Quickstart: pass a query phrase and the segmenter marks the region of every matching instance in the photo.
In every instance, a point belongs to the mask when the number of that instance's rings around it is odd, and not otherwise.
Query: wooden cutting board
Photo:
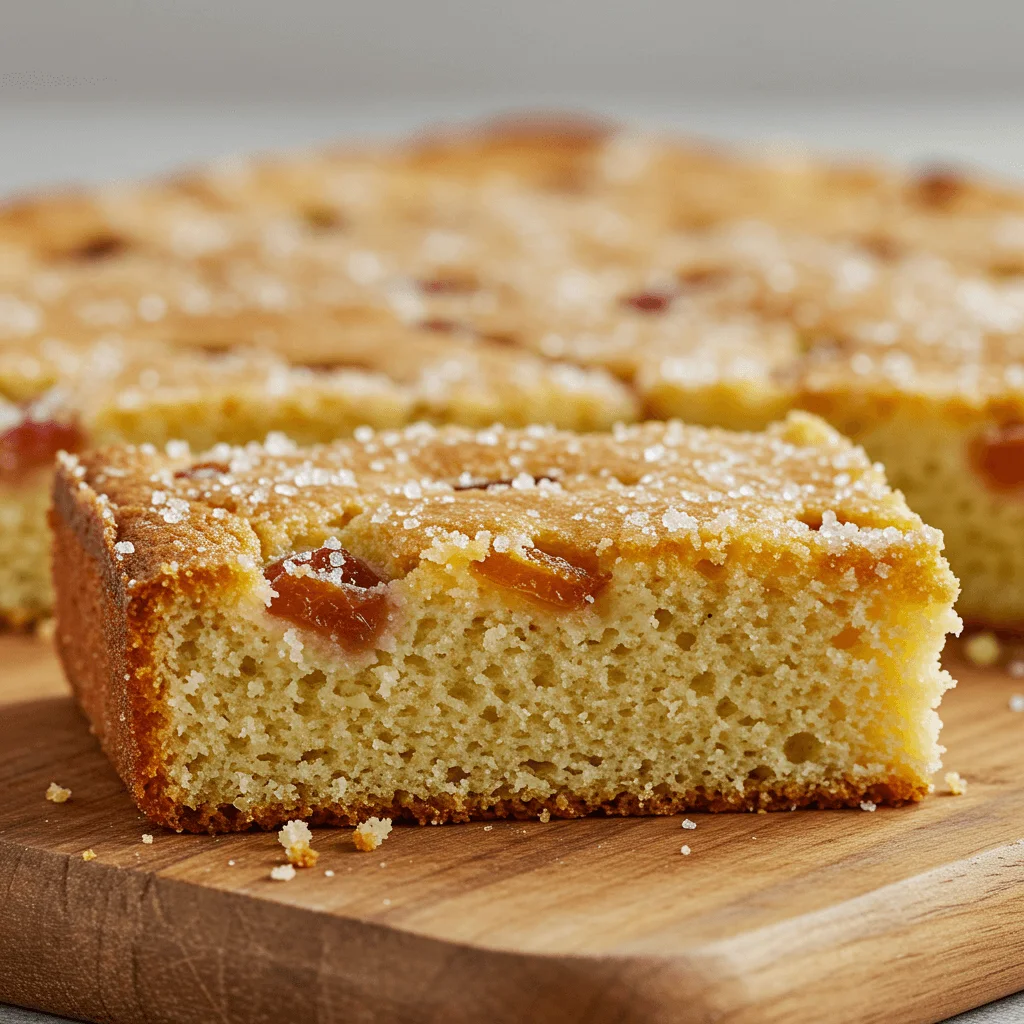
[[[443,1024],[667,1024],[673,1022],[933,1021],[1024,987],[1024,715],[1009,711],[1008,699],[1024,682],[954,664],[962,683],[944,704],[948,764],[970,780],[967,796],[938,795],[913,808],[762,815],[693,815],[697,830],[683,830],[676,818],[398,828],[375,854],[355,852],[347,829],[316,832],[321,864],[286,883],[268,878],[283,854],[272,833],[211,837],[173,834],[147,825],[126,796],[67,695],[50,651],[36,640],[3,638],[0,646],[0,999],[101,1022],[431,1022]],[[74,790],[71,802],[54,806],[42,795],[51,779]]]

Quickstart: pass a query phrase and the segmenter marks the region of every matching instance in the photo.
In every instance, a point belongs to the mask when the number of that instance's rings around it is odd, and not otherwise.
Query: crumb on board
[[[944,780],[946,785],[951,795],[957,796],[964,795],[967,789],[967,780],[962,777],[959,772],[953,771],[945,773]]]
[[[278,832],[278,841],[286,850],[291,846],[307,845],[311,843],[312,835],[308,825],[300,820],[289,820]]]
[[[300,820],[289,820],[280,830],[278,834],[278,840],[285,850],[289,863],[298,868],[311,868],[315,866],[319,856],[318,852],[312,849],[311,844],[312,833],[306,823]]]
[[[81,856],[83,861],[91,861],[96,859],[97,855],[93,849],[89,848],[82,852]]]
[[[680,849],[680,853],[685,856],[689,856],[691,852],[691,848],[687,845],[683,845]]]
[[[154,838],[152,834],[142,834],[141,839],[142,843],[148,845],[152,845],[154,841]]]
[[[859,806],[862,811],[869,812],[873,812],[877,810],[877,805],[875,802],[868,800],[860,802]]]
[[[45,797],[48,801],[58,804],[68,801],[72,794],[71,790],[61,786],[55,782],[51,782],[46,790]]]
[[[232,867],[235,866],[236,861],[232,859],[228,859],[227,865]]]
[[[550,822],[551,818],[551,814],[549,809],[545,808],[540,813],[538,816],[539,821],[542,823],[546,823]]]
[[[964,651],[969,661],[980,667],[989,667],[994,665],[999,661],[1001,653],[1001,647],[998,639],[995,634],[990,631],[983,631],[971,636],[964,645]]]
[[[274,866],[270,872],[270,878],[277,881],[289,881],[295,878],[296,874],[296,868],[290,863]]]
[[[298,845],[287,847],[286,852],[289,863],[298,868],[311,868],[315,866],[319,857],[319,853],[306,844],[305,846]]]
[[[681,824],[681,828],[688,830],[692,830],[697,828],[697,823],[688,818],[684,818]]]
[[[1013,694],[1009,700],[1009,707],[1012,712],[1024,712],[1024,694]]]
[[[38,621],[35,627],[35,635],[41,641],[46,643],[52,642],[56,634],[56,620],[52,617],[47,617]]]
[[[357,850],[364,852],[376,850],[392,831],[392,822],[390,818],[381,819],[376,817],[372,817],[357,825],[353,833],[353,842]]]
[[[328,869],[324,871],[325,877],[331,878],[335,876],[335,871]]]
[[[483,831],[488,832],[492,830],[493,829],[493,825],[486,825],[483,827]]]

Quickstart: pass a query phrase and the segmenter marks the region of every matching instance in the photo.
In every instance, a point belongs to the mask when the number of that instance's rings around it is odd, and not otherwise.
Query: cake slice
[[[740,434],[670,422],[617,428],[612,434],[415,426],[302,450],[284,439],[190,455],[182,445],[114,448],[60,459],[52,514],[59,650],[81,706],[137,803],[153,821],[178,829],[219,831],[273,826],[294,817],[345,825],[373,816],[427,823],[492,817],[854,806],[920,800],[939,762],[937,705],[952,681],[937,663],[946,633],[959,625],[951,606],[958,587],[941,553],[941,535],[921,522],[861,451],[813,416],[798,413],[763,433]]]

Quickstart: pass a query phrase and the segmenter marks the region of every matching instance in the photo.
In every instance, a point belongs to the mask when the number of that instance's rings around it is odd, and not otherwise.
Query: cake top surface
[[[523,430],[414,427],[377,433],[361,429],[353,440],[301,450],[282,437],[242,447],[220,446],[196,456],[179,444],[162,453],[149,446],[116,448],[64,458],[61,475],[67,487],[91,491],[111,549],[134,580],[234,561],[254,569],[281,557],[336,541],[393,576],[404,575],[422,561],[537,548],[578,558],[648,557],[667,546],[720,564],[737,543],[752,559],[787,552],[840,567],[858,566],[883,579],[898,565],[935,567],[942,536],[924,524],[887,485],[881,468],[816,417],[798,413],[764,433],[741,434],[668,422],[622,427],[610,434],[579,435],[538,427]]]
[[[696,389],[737,382],[799,394],[855,388],[868,393],[907,393],[973,403],[1024,396],[1024,197],[951,174],[918,177],[804,161],[745,160],[601,128],[529,125],[372,152],[318,153],[290,159],[236,162],[170,181],[22,202],[0,211],[0,375],[9,390],[38,390],[78,380],[85,364],[78,354],[99,344],[127,346],[170,381],[178,358],[198,374],[217,353],[239,346],[264,348],[291,366],[376,372],[428,396],[455,378],[466,387],[518,370],[553,388],[613,394],[617,377],[636,383],[642,397],[664,385]],[[93,361],[88,390],[95,394],[100,375]],[[111,395],[127,385],[113,368]]]

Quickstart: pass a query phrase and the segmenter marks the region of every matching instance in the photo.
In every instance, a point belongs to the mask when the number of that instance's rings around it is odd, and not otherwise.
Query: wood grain
[[[87,1019],[114,1022],[368,1022],[622,1024],[933,1021],[1024,987],[1024,716],[1009,711],[1009,697],[1024,685],[1001,674],[953,666],[962,683],[944,704],[948,766],[969,778],[966,796],[938,795],[912,808],[760,815],[692,815],[698,829],[684,832],[676,818],[398,828],[373,855],[355,852],[347,830],[318,830],[319,866],[286,883],[269,880],[269,869],[284,858],[274,835],[189,836],[153,829],[137,812],[70,701],[48,648],[27,638],[2,638],[0,650],[0,999]],[[71,802],[53,806],[42,797],[50,780],[72,788]]]

